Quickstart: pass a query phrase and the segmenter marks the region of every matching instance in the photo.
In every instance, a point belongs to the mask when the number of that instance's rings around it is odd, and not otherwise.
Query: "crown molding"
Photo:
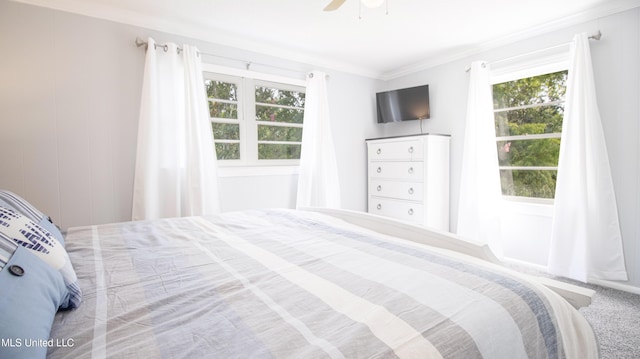
[[[540,25],[471,47],[461,51],[454,51],[431,57],[426,60],[383,73],[380,79],[386,81],[405,76],[441,65],[470,57],[477,54],[545,34],[583,23],[595,20],[621,12],[629,10],[640,6],[640,0],[620,0],[618,1],[612,1],[598,7],[566,17],[549,22]],[[598,30],[594,28],[594,32]]]
[[[327,58],[314,54],[305,53],[291,49],[267,44],[235,35],[216,28],[172,21],[112,7],[74,0],[10,0],[12,1],[96,18],[191,38],[244,51],[308,65],[312,69],[328,69],[380,80],[387,81],[475,55],[483,52],[582,23],[590,21],[634,8],[640,7],[640,0],[626,0],[610,1],[598,7],[550,22],[516,33],[469,47],[461,51],[453,51],[432,56],[425,60],[389,71],[378,71],[365,66]],[[241,61],[250,62],[250,59],[237,59]]]
[[[118,8],[80,1],[72,0],[11,0],[11,1],[75,14],[105,20],[190,38],[235,49],[293,62],[297,62],[309,66],[308,72],[315,69],[321,70],[329,69],[370,78],[378,79],[382,77],[382,72],[357,64],[325,58],[316,54],[310,54],[279,46],[271,45],[243,37],[237,36],[214,27],[201,26],[183,22],[170,21],[158,17],[150,16]],[[251,59],[238,58],[237,61],[251,62]]]

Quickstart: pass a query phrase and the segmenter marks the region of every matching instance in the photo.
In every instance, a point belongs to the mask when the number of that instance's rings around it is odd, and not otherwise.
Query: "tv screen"
[[[429,88],[427,84],[420,86],[376,93],[377,111],[377,123],[397,122],[411,120],[418,120],[430,118],[429,94]]]

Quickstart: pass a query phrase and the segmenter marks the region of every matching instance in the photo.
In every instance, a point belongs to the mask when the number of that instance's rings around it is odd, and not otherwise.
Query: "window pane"
[[[534,166],[557,167],[560,147],[560,138],[552,138],[550,139],[520,140],[506,141],[498,141],[497,146],[499,162],[500,166]]]
[[[303,117],[304,111],[301,109],[292,109],[260,105],[256,105],[256,120],[261,121],[281,122],[286,123],[296,123],[300,124],[303,123]]]
[[[532,134],[553,133],[560,133],[562,130],[562,123],[564,112],[564,104],[558,104],[556,105],[546,105],[537,107],[497,112],[495,114],[496,132],[496,136],[508,136]]]
[[[552,73],[494,85],[493,90],[494,108],[499,109],[546,103],[556,101],[563,100],[565,95],[566,89],[567,71]]]
[[[258,141],[279,141],[302,142],[302,128],[296,127],[272,126],[258,125]]]
[[[301,145],[271,144],[258,144],[259,159],[263,160],[266,159],[299,159],[300,157]]]
[[[237,101],[237,85],[233,83],[228,83],[220,81],[210,80],[205,80],[205,85],[208,98],[228,100],[229,101]]]
[[[216,140],[222,139],[229,140],[239,140],[240,136],[239,132],[240,130],[238,124],[233,124],[221,123],[214,122],[212,125],[213,135]]]
[[[229,103],[216,102],[216,101],[210,99],[209,104],[210,118],[216,118],[237,119],[238,115],[237,104]]]
[[[215,145],[217,157],[218,160],[229,160],[240,159],[240,147],[239,143],[220,143],[216,142]]]
[[[526,197],[545,198],[554,198],[557,173],[555,170],[534,171],[524,170],[500,170],[502,189],[503,195]]]
[[[271,104],[303,108],[305,101],[305,93],[296,91],[283,90],[271,87],[256,86],[255,95],[256,103]]]

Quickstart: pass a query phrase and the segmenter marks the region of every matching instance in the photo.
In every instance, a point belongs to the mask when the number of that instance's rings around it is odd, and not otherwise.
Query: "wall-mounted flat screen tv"
[[[376,93],[377,111],[377,123],[397,122],[411,120],[430,119],[429,88],[428,84],[420,86]]]

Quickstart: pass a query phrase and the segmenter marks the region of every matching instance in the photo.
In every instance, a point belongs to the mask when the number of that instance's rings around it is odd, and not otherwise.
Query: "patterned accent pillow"
[[[64,245],[64,238],[58,227],[53,222],[50,217],[47,216],[40,211],[23,198],[12,192],[5,190],[0,190],[0,206],[10,208],[37,223],[48,231],[58,239],[58,241]]]
[[[46,358],[47,347],[43,345],[33,345],[27,346],[27,342],[32,343],[44,343],[49,340],[52,324],[56,313],[63,303],[69,301],[69,292],[60,272],[41,260],[30,250],[18,245],[12,240],[0,232],[0,250],[9,255],[4,266],[0,271],[0,317],[2,321],[0,325],[0,358]]]
[[[82,293],[78,285],[78,280],[67,253],[62,244],[50,233],[45,229],[24,216],[11,209],[0,207],[0,234],[7,238],[9,238],[22,247],[27,249],[52,268],[59,271],[63,278],[69,293],[68,299],[61,304],[59,308],[66,309],[76,308],[80,304],[82,297]]]
[[[14,241],[9,238],[0,235],[0,271],[5,267],[11,258],[13,254],[16,250],[18,246]]]

